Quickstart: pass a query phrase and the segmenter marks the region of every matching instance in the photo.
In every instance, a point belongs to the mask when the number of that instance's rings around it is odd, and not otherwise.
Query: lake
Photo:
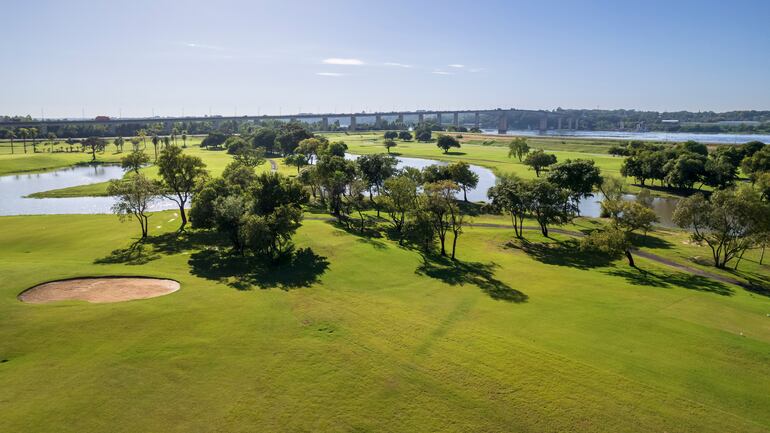
[[[53,171],[36,173],[29,173],[0,176],[0,215],[71,214],[106,214],[111,213],[111,206],[115,203],[115,199],[111,197],[36,198],[25,198],[29,194],[51,190],[95,183],[122,178],[123,174],[121,167],[113,165],[85,165],[70,167]],[[164,199],[155,202],[151,209],[155,211],[177,208],[174,202]]]

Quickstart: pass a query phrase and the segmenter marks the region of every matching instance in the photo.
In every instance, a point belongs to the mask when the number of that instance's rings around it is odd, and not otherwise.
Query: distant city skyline
[[[770,3],[758,0],[718,1],[661,1],[631,2],[554,0],[545,5],[536,2],[498,1],[387,2],[382,4],[333,0],[325,2],[165,1],[100,2],[79,0],[67,2],[10,0],[2,7],[6,18],[0,30],[2,56],[0,114],[53,118],[106,115],[116,117],[285,114],[303,112],[327,112],[512,108],[529,109],[631,109],[661,111],[770,110],[770,36],[765,20],[770,14]]]

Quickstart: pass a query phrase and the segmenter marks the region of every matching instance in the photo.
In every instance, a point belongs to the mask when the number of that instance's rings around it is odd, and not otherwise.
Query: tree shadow
[[[329,261],[324,257],[316,254],[309,248],[304,248],[294,251],[290,251],[284,254],[276,260],[252,255],[241,255],[229,250],[210,248],[192,254],[188,262],[193,275],[225,284],[238,290],[250,290],[255,287],[261,289],[278,288],[285,290],[308,287],[319,281],[321,276],[329,268]]]
[[[630,283],[635,285],[665,288],[669,288],[673,286],[678,286],[690,290],[713,293],[724,296],[730,296],[735,292],[725,284],[707,277],[703,276],[679,272],[668,272],[660,271],[656,273],[655,272],[639,269],[616,269],[608,270],[607,274],[624,278]]]
[[[524,239],[507,242],[504,247],[512,249],[518,249],[524,252],[532,258],[544,264],[571,267],[583,270],[609,266],[614,260],[614,258],[598,252],[581,251],[579,247],[579,240],[573,239],[542,243],[534,243]]]
[[[770,297],[770,276],[769,276],[754,272],[738,271],[731,271],[735,275],[741,277],[747,281],[741,285],[743,288],[752,293],[768,297]]]
[[[647,234],[635,233],[631,233],[630,238],[632,244],[636,247],[655,249],[668,249],[672,248],[672,243],[662,238],[657,237]]]
[[[457,156],[467,155],[466,154],[466,152],[458,151],[448,151],[450,152],[445,152],[444,155]]]
[[[161,257],[153,248],[140,240],[133,242],[130,246],[113,250],[110,254],[104,257],[95,259],[93,263],[96,264],[115,264],[138,265],[142,265]]]
[[[360,221],[356,219],[351,219],[350,226],[337,220],[331,220],[327,222],[336,228],[356,237],[358,242],[370,245],[377,249],[387,249],[387,244],[381,240],[383,238],[383,234],[378,230],[370,226],[371,220],[373,217],[367,215],[365,221],[365,226],[363,231],[360,230]]]
[[[165,233],[160,235],[148,237],[146,241],[148,244],[152,245],[156,252],[168,255],[176,254],[198,248],[205,245],[214,245],[219,244],[219,240],[221,236],[214,232],[195,230],[197,231],[173,232]]]
[[[494,263],[465,262],[434,255],[422,254],[423,262],[414,273],[437,279],[449,285],[462,285],[469,284],[476,285],[493,299],[517,303],[522,303],[528,301],[528,296],[495,278],[494,271],[500,266]]]

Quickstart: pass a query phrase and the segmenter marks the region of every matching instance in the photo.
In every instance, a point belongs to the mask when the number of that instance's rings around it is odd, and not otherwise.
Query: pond
[[[479,176],[479,182],[476,188],[468,191],[468,200],[476,202],[488,200],[487,193],[488,189],[496,184],[496,177],[490,169],[475,165],[470,165],[471,170]],[[652,202],[652,208],[659,217],[659,225],[666,227],[676,227],[672,220],[672,215],[679,199],[655,197]],[[580,215],[587,217],[598,217],[602,214],[600,204],[604,197],[598,192],[592,197],[586,198],[580,201],[579,206]],[[447,162],[427,159],[406,157],[397,157],[398,162],[397,168],[411,167],[421,169],[433,164],[447,165]],[[623,197],[627,200],[636,200],[636,195],[628,194]],[[354,160],[358,158],[358,155],[346,154],[346,159]],[[463,197],[460,192],[458,198]]]
[[[122,167],[113,165],[84,165],[70,167],[49,172],[17,174],[4,176],[0,176],[0,215],[71,214],[104,214],[111,213],[111,206],[115,203],[115,199],[111,197],[36,198],[26,198],[29,194],[57,189],[102,182],[123,177]],[[176,208],[174,203],[165,199],[156,201],[152,207],[153,211]]]
[[[116,199],[109,197],[38,198],[25,198],[29,194],[63,188],[102,182],[123,177],[123,170],[117,165],[82,165],[49,172],[9,175],[0,177],[0,216],[15,215],[58,214],[109,214]],[[486,191],[496,183],[496,177],[490,169],[475,165],[470,165],[471,170],[479,176],[479,182],[476,188],[468,191],[468,200],[476,202],[487,200]],[[660,219],[660,225],[668,227],[675,226],[671,220],[673,212],[678,200],[671,198],[653,198],[652,207]],[[598,193],[592,197],[581,200],[579,207],[581,216],[592,217],[600,216],[602,195]],[[432,164],[447,165],[445,161],[406,157],[397,157],[397,168],[411,167],[421,169]],[[155,202],[151,208],[152,211],[175,209],[177,205],[169,200],[163,199]],[[355,160],[359,155],[346,154],[346,159]],[[635,195],[625,195],[626,200],[635,200]]]

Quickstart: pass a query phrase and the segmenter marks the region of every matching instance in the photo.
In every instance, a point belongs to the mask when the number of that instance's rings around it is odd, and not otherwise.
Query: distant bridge
[[[320,121],[322,131],[329,131],[329,119],[349,119],[348,130],[356,130],[360,118],[374,119],[374,125],[377,129],[386,119],[394,119],[396,123],[404,124],[404,117],[416,117],[418,124],[423,123],[426,118],[433,117],[438,125],[449,124],[460,127],[460,115],[472,115],[474,127],[479,127],[481,114],[497,117],[498,131],[501,135],[508,131],[508,115],[512,113],[525,113],[539,116],[539,131],[546,131],[550,126],[560,130],[564,125],[569,129],[579,129],[580,120],[573,115],[544,111],[505,109],[487,109],[485,110],[424,110],[408,111],[333,113],[303,113],[290,115],[232,116],[153,117],[97,119],[58,119],[23,121],[0,120],[0,128],[36,128],[39,134],[46,135],[49,128],[59,128],[69,126],[104,126],[109,133],[115,134],[118,126],[127,125],[162,124],[164,133],[171,133],[176,122],[211,122],[216,127],[227,121],[233,121],[237,124],[272,120],[283,121]]]

